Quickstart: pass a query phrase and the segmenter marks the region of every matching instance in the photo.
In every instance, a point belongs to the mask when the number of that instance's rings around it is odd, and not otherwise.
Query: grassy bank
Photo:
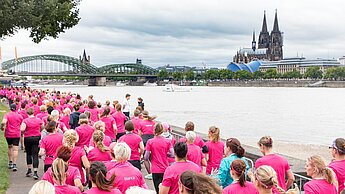
[[[9,176],[7,168],[7,162],[8,164],[7,157],[8,159],[7,152],[7,144],[2,131],[0,133],[0,174],[0,194],[5,194],[7,189],[9,185],[9,181],[8,176]],[[4,115],[8,110],[8,108],[1,103],[0,104],[0,122],[1,122]]]

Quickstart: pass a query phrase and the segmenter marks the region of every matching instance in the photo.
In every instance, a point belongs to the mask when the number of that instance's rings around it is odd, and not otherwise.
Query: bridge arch
[[[81,63],[79,59],[73,57],[61,55],[34,55],[36,56],[31,56],[21,57],[17,59],[13,59],[2,63],[2,69],[7,70],[12,70],[16,71],[16,68],[20,67],[22,68],[18,70],[29,72],[30,71],[30,67],[35,66],[41,66],[41,71],[43,67],[47,65],[48,64],[43,64],[42,61],[51,61],[56,62],[57,65],[65,64],[69,68],[60,68],[62,69],[56,68],[60,70],[59,72],[64,72],[72,74],[83,73],[97,73],[97,67],[91,64],[87,64]],[[24,64],[27,64],[25,69]],[[37,64],[40,63],[42,64]]]
[[[151,75],[155,75],[159,72],[157,70],[151,67],[144,65],[136,63],[130,63],[126,64],[112,64],[103,66],[98,68],[98,72],[101,74],[142,74]]]

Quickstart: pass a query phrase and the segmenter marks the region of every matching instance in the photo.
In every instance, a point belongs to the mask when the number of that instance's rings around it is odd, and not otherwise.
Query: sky
[[[82,55],[84,48],[91,57],[91,63],[98,66],[121,63],[134,63],[137,58],[142,59],[143,64],[155,67],[166,65],[206,66],[224,68],[231,62],[238,49],[245,47],[251,47],[253,29],[256,33],[256,41],[261,29],[264,11],[266,11],[268,30],[272,30],[275,11],[277,9],[280,30],[284,32],[284,57],[305,57],[309,59],[324,58],[338,58],[345,55],[345,25],[343,25],[345,16],[345,1],[341,0],[318,1],[312,0],[243,0],[239,1],[221,0],[102,0],[82,0],[79,7],[81,20],[78,25],[60,35],[58,39],[51,39],[45,40],[38,44],[33,43],[29,36],[29,32],[21,30],[13,36],[0,41],[3,61],[14,59],[14,47],[17,47],[19,57],[46,54],[57,54],[78,57]]]

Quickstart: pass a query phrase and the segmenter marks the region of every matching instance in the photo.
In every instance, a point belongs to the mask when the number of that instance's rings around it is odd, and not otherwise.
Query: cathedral
[[[276,10],[274,22],[273,29],[270,34],[267,28],[266,15],[266,11],[264,14],[262,29],[260,33],[258,41],[258,46],[255,37],[255,30],[253,33],[252,48],[244,48],[240,49],[234,57],[232,62],[239,63],[248,63],[254,60],[273,61],[283,60],[283,33],[279,29],[277,13]]]

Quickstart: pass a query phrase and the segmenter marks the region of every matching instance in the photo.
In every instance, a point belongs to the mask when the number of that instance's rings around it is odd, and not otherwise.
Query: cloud
[[[204,64],[211,66],[225,67],[232,59],[237,50],[242,47],[250,47],[252,39],[252,31],[256,31],[257,39],[261,28],[264,10],[266,10],[269,31],[272,29],[275,10],[278,9],[279,27],[284,33],[284,57],[295,57],[298,53],[311,58],[339,57],[345,55],[345,46],[341,41],[345,39],[345,28],[341,22],[345,15],[343,9],[345,2],[338,0],[325,1],[297,0],[282,1],[270,0],[261,1],[247,0],[238,1],[216,0],[166,0],[162,1],[156,0],[128,0],[124,1],[114,0],[83,0],[80,6],[81,21],[78,25],[62,34],[59,39],[46,41],[37,45],[31,42],[26,31],[21,31],[14,36],[0,42],[2,48],[4,60],[14,58],[13,49],[16,45],[21,56],[50,53],[67,55],[77,57],[86,49],[91,58],[93,64],[100,66],[108,64],[135,62],[135,58],[141,58],[144,64],[156,67],[165,64],[200,66]]]

